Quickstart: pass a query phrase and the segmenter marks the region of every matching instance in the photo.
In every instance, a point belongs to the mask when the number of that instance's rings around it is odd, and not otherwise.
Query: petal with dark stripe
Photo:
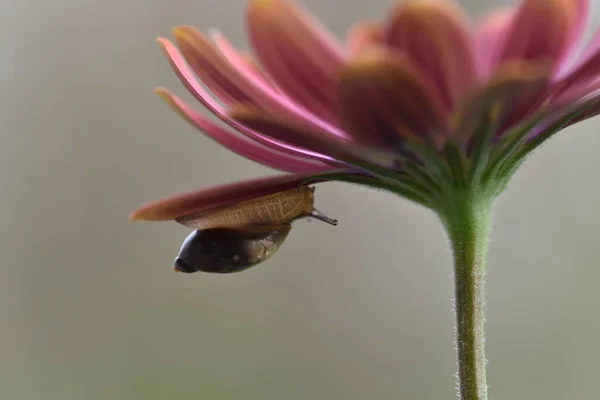
[[[261,64],[277,86],[291,98],[320,117],[330,122],[336,122],[334,81],[337,72],[347,60],[341,45],[306,11],[298,5],[286,0],[255,0],[250,3],[247,13],[247,27],[250,40]]]
[[[326,155],[334,159],[350,164],[365,163],[387,167],[393,166],[395,156],[390,152],[377,151],[343,139],[332,138],[318,131],[313,130],[306,126],[295,124],[291,121],[268,114],[255,109],[239,108],[230,111],[230,117],[245,126],[275,140],[291,144],[313,152]]]
[[[431,81],[447,106],[451,106],[471,85],[474,81],[475,76],[475,61],[473,43],[469,30],[467,18],[462,14],[460,9],[451,2],[410,1],[397,7],[390,17],[385,34],[385,40],[391,46],[399,50],[409,58]]]
[[[475,90],[465,98],[458,109],[454,122],[453,136],[465,140],[473,136],[480,123],[498,129],[515,124],[537,107],[543,99],[548,88],[551,68],[546,64],[540,63],[514,62],[506,64],[493,75],[485,85]]]
[[[186,193],[144,204],[134,211],[130,216],[131,220],[163,221],[172,220],[195,213],[206,212],[222,207],[229,206],[250,199],[297,187],[312,176],[312,174],[292,174],[237,182]],[[310,184],[325,181],[322,179],[316,179]]]
[[[164,89],[157,89],[156,91],[159,96],[181,116],[189,123],[212,139],[230,150],[251,160],[262,164],[269,167],[292,173],[314,173],[321,172],[333,168],[323,163],[313,162],[278,151],[261,145],[249,140],[245,140],[234,133],[222,128],[195,110],[181,99]]]
[[[555,70],[559,67],[563,58],[571,48],[572,39],[580,28],[580,6],[578,0],[523,0],[511,25],[511,29],[501,54],[501,62],[522,60],[531,61],[550,60]]]
[[[346,137],[346,133],[312,114],[287,97],[280,93],[271,86],[259,79],[255,79],[254,75],[244,70],[239,70],[211,46],[206,46],[201,49],[211,55],[206,57],[216,64],[211,68],[219,69],[225,75],[260,108],[275,113],[284,115],[311,125],[333,136]],[[213,103],[207,96],[206,90],[203,89],[186,63],[184,58],[177,48],[167,39],[159,38],[158,41],[169,61],[173,69],[182,82],[196,99],[210,108],[206,103]],[[188,29],[186,34],[190,43],[197,44],[205,42],[196,36],[197,31]]]
[[[341,115],[344,126],[358,143],[368,146],[381,148],[398,149],[402,142],[408,139],[420,138],[430,142],[435,142],[439,136],[444,136],[447,132],[447,111],[428,78],[407,58],[383,49],[370,48],[359,56],[341,73],[338,97]]]

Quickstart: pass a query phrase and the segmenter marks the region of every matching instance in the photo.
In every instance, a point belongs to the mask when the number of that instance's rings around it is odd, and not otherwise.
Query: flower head
[[[479,22],[472,22],[452,1],[414,0],[397,3],[381,21],[362,22],[350,29],[344,42],[339,41],[299,5],[287,0],[250,0],[246,15],[247,34],[253,51],[252,56],[238,50],[218,31],[206,35],[190,27],[176,27],[173,32],[176,44],[164,38],[157,39],[181,81],[202,106],[221,120],[218,124],[166,89],[157,89],[157,93],[186,120],[214,140],[244,157],[290,174],[191,193],[142,206],[132,215],[132,219],[167,220],[316,181],[339,180],[384,188],[440,212],[451,193],[462,190],[495,199],[527,154],[555,133],[572,124],[600,113],[600,31],[587,43],[581,56],[572,58],[588,18],[588,0],[522,0],[517,6],[492,13]]]
[[[436,211],[446,229],[454,255],[455,298],[459,391],[461,400],[487,400],[484,345],[483,281],[491,204],[504,189],[517,168],[534,149],[561,129],[600,113],[600,29],[577,57],[573,57],[588,16],[588,0],[522,0],[515,7],[496,11],[475,24],[451,0],[413,0],[397,3],[381,21],[360,22],[348,32],[345,42],[340,42],[298,5],[288,0],[250,0],[246,15],[247,33],[254,55],[238,51],[218,32],[208,36],[190,27],[178,27],[174,31],[176,45],[164,38],[158,40],[179,78],[197,100],[221,122],[216,123],[167,90],[158,88],[157,93],[191,124],[222,145],[247,158],[288,174],[202,190],[143,205],[132,214],[131,219],[174,220],[199,230],[186,238],[173,268],[182,272],[206,271],[224,273],[239,271],[267,259],[284,241],[295,218],[316,215],[335,225],[335,222],[312,209],[312,191],[302,185],[330,180],[345,181],[384,189]],[[277,200],[280,195],[287,198],[292,214]],[[228,218],[227,226],[211,224]],[[187,222],[201,220],[201,227]]]

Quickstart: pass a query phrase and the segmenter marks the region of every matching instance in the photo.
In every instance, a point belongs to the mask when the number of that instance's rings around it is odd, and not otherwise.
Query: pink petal
[[[339,94],[340,112],[345,126],[358,142],[383,147],[398,149],[401,142],[416,138],[421,138],[431,143],[436,142],[435,136],[447,134],[447,112],[431,83],[408,58],[389,50],[371,48],[361,54],[341,73]]]
[[[470,139],[482,122],[498,127],[502,129],[516,124],[526,117],[543,101],[550,79],[550,68],[543,64],[527,62],[506,63],[490,77],[487,82],[467,97],[457,111],[454,129],[454,136],[460,138],[465,141]]]
[[[247,25],[249,38],[262,66],[280,89],[304,107],[329,122],[336,123],[334,86],[337,71],[344,65],[346,58],[342,48],[310,14],[300,7],[287,0],[252,0],[247,12]]]
[[[189,215],[213,210],[220,207],[226,207],[250,199],[297,187],[312,174],[292,174],[244,181],[203,189],[148,203],[142,205],[133,212],[129,218],[133,220],[162,221],[172,220]],[[325,179],[315,179],[314,183],[326,181]]]
[[[269,85],[265,76],[260,69],[249,53],[242,53],[235,49],[233,45],[227,40],[227,38],[218,31],[211,31],[211,37],[223,55],[232,66],[236,70],[242,74],[257,80],[261,82],[261,84]]]
[[[211,97],[193,76],[192,72],[188,68],[176,47],[166,39],[162,39],[158,41],[163,47],[163,48],[176,73],[182,82],[194,96],[201,103],[210,111],[227,124],[241,133],[254,140],[268,147],[296,156],[329,162],[333,160],[329,157],[273,140],[259,133],[254,131],[231,119],[227,114],[225,109],[215,101]]]
[[[317,173],[333,168],[321,163],[314,163],[276,151],[243,139],[232,133],[220,127],[202,115],[176,96],[164,89],[157,89],[157,94],[187,121],[211,138],[220,144],[242,156],[269,167],[293,173]]]
[[[580,109],[588,108],[570,122],[569,125],[570,126],[575,124],[600,115],[600,93],[596,93],[596,94],[592,96],[584,102],[579,105]]]
[[[556,84],[561,95],[564,95],[568,92],[572,93],[576,92],[585,93],[586,87],[593,81],[600,77],[600,29],[598,29],[584,50],[576,64],[571,68],[569,74]]]
[[[181,40],[190,40],[189,46],[202,46],[202,51],[207,51],[210,55],[209,60],[216,63],[214,67],[230,78],[232,82],[256,104],[263,109],[275,113],[285,115],[308,124],[324,131],[325,134],[342,137],[347,137],[346,133],[320,119],[279,93],[270,86],[260,80],[255,79],[244,70],[238,70],[211,46],[202,45],[205,41],[199,33],[191,28],[180,28]],[[174,70],[191,93],[198,98],[198,94],[194,91],[200,86],[192,73],[187,66],[184,58],[175,46],[167,39],[159,38],[158,41]]]
[[[578,61],[578,65],[582,65],[588,60],[592,58],[597,55],[600,51],[600,27],[593,34],[591,39],[584,49]]]
[[[348,164],[357,166],[361,163],[367,163],[387,167],[394,165],[395,154],[390,151],[386,152],[367,148],[345,140],[328,137],[312,130],[308,127],[294,124],[290,121],[267,114],[256,109],[239,108],[231,111],[231,117],[245,126],[264,133],[270,137],[319,153],[328,155],[335,159],[340,160]]]
[[[460,9],[450,2],[410,1],[399,6],[391,15],[385,34],[385,40],[393,47],[398,49],[409,57],[431,80],[439,92],[446,105],[450,106],[472,85],[475,75],[475,61],[473,45],[466,19],[462,14]]]
[[[383,43],[383,33],[380,25],[376,23],[369,23],[365,22],[355,26],[347,33],[346,45],[349,55],[354,56],[369,47],[374,46],[381,46]]]
[[[589,0],[573,0],[575,4],[576,9],[573,22],[574,26],[568,39],[567,48],[559,62],[557,71],[558,75],[565,71],[567,67],[569,58],[574,52],[585,30],[587,23],[590,9]]]
[[[573,85],[556,97],[552,101],[554,107],[558,107],[567,106],[587,99],[588,97],[596,95],[600,90],[600,77],[598,77],[594,80],[583,84]]]
[[[203,34],[190,27],[178,27],[173,30],[176,41],[183,55],[195,73],[204,84],[224,103],[229,106],[233,104],[252,104],[257,105],[253,98],[239,81],[238,77],[229,62],[220,54]]]
[[[478,76],[482,78],[486,78],[491,74],[498,63],[500,58],[500,54],[510,31],[515,15],[515,9],[511,8],[501,10],[497,11],[485,18],[478,28],[475,35],[476,49],[476,60]]]
[[[556,122],[570,114],[579,114],[566,125],[570,126],[582,121],[592,118],[600,114],[600,92],[597,92],[586,99],[576,102],[562,102],[558,104],[554,104],[548,109],[546,111],[547,116],[544,121],[540,123],[530,137],[533,138],[536,136],[542,135],[553,134],[547,130],[553,126]],[[596,83],[596,87],[600,88],[600,84]]]
[[[522,0],[522,4],[517,11],[509,34],[501,55],[502,62],[513,60],[550,60],[555,69],[570,48],[572,39],[580,28],[578,19],[580,12],[578,1],[570,0]]]

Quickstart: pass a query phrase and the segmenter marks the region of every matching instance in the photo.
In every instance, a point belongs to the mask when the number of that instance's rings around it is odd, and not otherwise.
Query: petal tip
[[[163,101],[169,106],[173,106],[173,100],[170,92],[165,88],[161,87],[158,87],[154,89],[154,93]]]
[[[135,221],[140,219],[137,213],[135,212],[131,212],[133,213],[129,214],[128,219],[131,221]]]
[[[145,211],[146,204],[142,204],[136,209],[128,215],[128,220],[133,222],[136,221],[149,220],[147,213]]]
[[[342,76],[350,74],[359,73],[372,72],[393,61],[393,57],[384,49],[377,46],[373,46],[364,49],[358,53],[356,55],[347,65],[342,72]]]
[[[168,95],[168,91],[166,88],[162,87],[157,87],[153,90],[155,94],[162,98],[166,97]]]
[[[155,39],[157,44],[163,49],[165,49],[170,43],[170,41],[166,38],[162,37],[158,37]]]
[[[186,42],[193,41],[197,37],[202,35],[198,30],[191,26],[185,25],[179,25],[172,28],[172,33],[178,43],[182,42]]]

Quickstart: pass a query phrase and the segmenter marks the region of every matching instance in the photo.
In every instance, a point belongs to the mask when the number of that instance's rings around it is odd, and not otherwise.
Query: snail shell
[[[260,229],[256,228],[241,230],[226,228],[216,228],[204,230],[196,230],[187,237],[182,246],[179,255],[175,260],[173,268],[179,272],[192,273],[200,271],[211,273],[230,273],[243,271],[270,258],[279,248],[288,235],[291,229],[290,223],[278,226],[265,226]]]
[[[173,265],[173,269],[180,272],[191,273],[200,271],[211,273],[229,273],[242,271],[267,260],[280,248],[291,230],[291,222],[299,218],[312,217],[337,226],[337,221],[329,218],[314,209],[314,188],[303,186],[287,190],[244,201],[232,206],[225,207],[204,213],[182,217],[176,220],[179,224],[196,229],[185,240]]]

